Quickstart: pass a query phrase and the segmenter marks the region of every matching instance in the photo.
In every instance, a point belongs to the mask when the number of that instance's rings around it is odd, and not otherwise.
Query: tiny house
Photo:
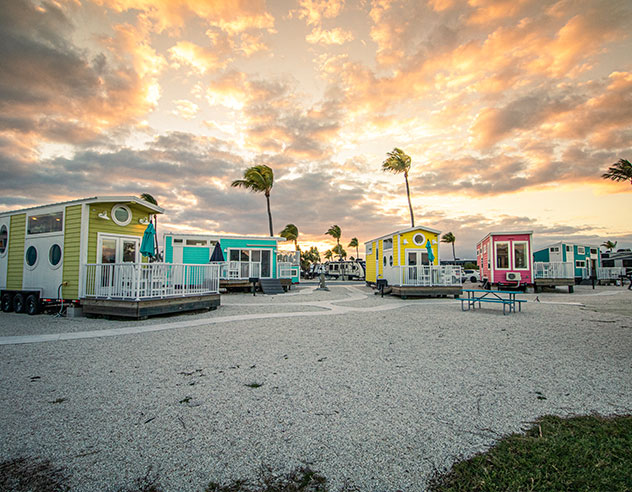
[[[366,254],[366,272],[365,279],[368,285],[377,285],[379,281],[385,281],[392,289],[392,293],[403,297],[415,295],[460,295],[462,291],[461,280],[461,268],[453,265],[440,265],[438,247],[440,231],[425,227],[418,226],[393,232],[365,242]]]
[[[35,313],[44,305],[57,303],[62,300],[77,301],[83,290],[82,265],[89,263],[134,263],[140,261],[140,242],[151,215],[163,213],[163,209],[135,197],[125,196],[95,197],[0,213],[0,289],[2,293],[2,310]]]
[[[121,317],[143,318],[150,315],[194,309],[213,309],[219,305],[219,269],[217,265],[203,265],[179,266],[148,262],[140,253],[142,240],[152,215],[164,213],[162,208],[132,196],[106,196],[88,198],[0,213],[0,290],[2,311],[35,314],[43,308],[68,304],[81,305],[85,314],[100,314]]]
[[[270,279],[279,279],[284,287],[299,282],[300,268],[300,252],[279,250],[278,243],[286,241],[283,237],[260,236],[214,235],[171,233],[164,234],[163,239],[165,262],[170,263],[208,263],[216,244],[220,244],[225,262],[222,266],[220,278],[221,287],[236,287],[249,286],[249,278]]]
[[[525,288],[533,283],[533,269],[531,257],[532,247],[532,231],[524,231],[520,232],[493,232],[486,235],[477,245],[477,261],[481,274],[481,280],[486,287],[492,286],[518,288]]]
[[[567,242],[561,241],[534,252],[534,260],[537,262],[559,262],[570,263],[574,271],[574,277],[577,282],[590,278],[593,273],[596,274],[601,265],[601,253],[599,247],[588,245],[580,245]]]

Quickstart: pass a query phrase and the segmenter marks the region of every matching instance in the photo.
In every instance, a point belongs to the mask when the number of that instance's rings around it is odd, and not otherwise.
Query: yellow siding
[[[64,219],[64,238],[63,261],[63,281],[68,282],[67,286],[62,287],[62,297],[65,299],[76,299],[79,297],[80,255],[81,227],[81,216],[82,204],[66,207]]]
[[[399,246],[398,241],[399,243],[399,235],[394,235],[393,238],[393,266],[398,266],[399,264],[398,258]]]
[[[8,253],[7,266],[7,289],[22,289],[23,280],[25,245],[26,213],[12,216],[11,215],[10,223]]]
[[[375,260],[375,253],[376,255],[375,246],[375,241],[370,243],[373,247],[373,251],[370,255],[367,251],[365,261],[366,259],[366,274],[365,279],[367,282],[376,283]]]
[[[147,225],[138,224],[139,219],[148,217],[148,212],[136,205],[131,203],[124,203],[132,210],[132,221],[126,226],[119,226],[112,220],[111,215],[112,208],[116,203],[100,203],[89,205],[89,228],[88,251],[87,263],[95,263],[101,260],[96,258],[97,254],[97,242],[98,233],[105,233],[117,235],[125,235],[142,237]],[[105,210],[110,220],[105,220],[98,218],[98,214]]]
[[[426,246],[425,241],[422,246],[416,245],[413,241],[414,235],[421,232],[427,240],[434,241],[438,244],[432,244],[432,250],[435,258],[433,264],[437,265],[439,264],[438,245],[439,242],[438,235],[422,228],[421,228],[401,234],[401,250],[399,255],[400,265],[406,265],[405,250],[408,249],[413,249],[426,250]]]
[[[378,259],[379,260],[378,265],[378,274],[379,278],[383,278],[383,252],[384,254],[383,247],[383,240],[379,240],[378,242],[379,246],[379,250]]]

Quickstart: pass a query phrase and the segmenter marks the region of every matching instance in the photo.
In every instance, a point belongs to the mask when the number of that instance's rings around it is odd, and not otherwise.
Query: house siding
[[[10,221],[7,270],[7,289],[22,289],[23,282],[25,237],[26,225],[26,213],[11,216]]]
[[[64,215],[64,236],[63,259],[63,282],[69,282],[67,286],[62,287],[62,297],[65,299],[77,299],[79,295],[80,256],[82,205],[77,205],[66,207]]]

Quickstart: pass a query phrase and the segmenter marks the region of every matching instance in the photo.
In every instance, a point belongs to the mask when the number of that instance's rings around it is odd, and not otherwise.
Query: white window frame
[[[65,208],[59,209],[59,207],[45,207],[47,208],[38,209],[31,214],[27,214],[25,226],[25,237],[30,238],[42,238],[59,235],[63,235],[65,232]],[[34,216],[45,215],[56,213],[60,213],[61,211],[62,215],[61,221],[62,227],[60,231],[55,231],[42,233],[29,234],[29,219]]]
[[[512,269],[512,263],[511,265],[512,257],[511,250],[509,241],[495,241],[494,244],[494,269],[497,270],[507,271]],[[498,246],[503,244],[507,245],[507,251],[508,267],[504,268],[498,266]]]
[[[586,260],[575,260],[575,268],[586,268]]]
[[[581,246],[578,246],[577,249],[577,253],[580,255],[585,255],[585,247]]]
[[[24,265],[26,269],[31,271],[35,269],[37,267],[40,260],[40,253],[38,249],[35,245],[31,244],[27,246],[26,245],[24,252]],[[31,247],[35,249],[36,253],[36,259],[33,265],[29,265],[27,261],[27,257],[28,251]]]
[[[4,252],[0,252],[0,257],[4,257],[8,254],[10,237],[10,226],[9,228],[10,223],[9,221],[9,224],[4,224],[4,223],[0,225],[0,229],[3,227],[5,227],[7,234],[6,246]]]
[[[526,271],[530,270],[530,259],[529,242],[525,240],[526,241],[512,241],[512,259],[513,263],[512,266],[514,270]],[[522,268],[518,268],[517,266],[515,254],[516,252],[515,246],[519,244],[524,244],[526,252],[526,267]]]
[[[127,235],[107,233],[103,233],[99,232],[97,235],[97,254],[95,263],[101,263],[102,257],[102,239],[123,239],[134,240],[138,242],[138,246],[136,250],[136,257],[134,263],[140,263],[142,260],[140,252],[140,248],[142,240],[142,237],[131,235]],[[117,240],[117,247],[116,256],[123,252],[119,252],[119,244]]]
[[[559,253],[560,250],[559,247],[550,247],[550,252],[555,253]]]
[[[422,246],[426,243],[428,239],[423,233],[419,232],[418,232],[413,235],[412,240],[415,245]],[[424,240],[421,242],[417,242],[416,239],[419,234]]]
[[[132,210],[125,204],[118,203],[112,206],[111,212],[111,216],[114,223],[120,226],[126,226],[130,224],[132,220],[133,216]],[[116,218],[115,211],[119,208],[125,209],[129,215],[127,221],[120,221]]]
[[[182,243],[184,247],[197,248],[208,248],[209,246],[209,240],[190,238],[186,238],[183,243]],[[188,244],[188,241],[205,241],[205,244],[201,245],[202,244]]]
[[[393,238],[387,238],[383,240],[383,248],[385,251],[388,250],[392,250],[393,248]]]
[[[63,252],[63,248],[59,243],[55,242],[54,242],[48,247],[47,261],[50,268],[50,269],[55,270],[59,269],[63,263],[64,254]],[[50,260],[50,254],[51,248],[55,245],[56,245],[60,248],[61,252],[61,254],[59,262],[55,265],[52,264]]]
[[[368,243],[366,246],[366,254],[367,256],[373,254],[373,243]]]

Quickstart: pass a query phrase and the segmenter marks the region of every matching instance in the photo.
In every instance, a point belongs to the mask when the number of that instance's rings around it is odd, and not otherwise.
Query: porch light
[[[110,220],[110,219],[107,214],[107,211],[103,211],[97,215],[101,219],[106,220]]]

